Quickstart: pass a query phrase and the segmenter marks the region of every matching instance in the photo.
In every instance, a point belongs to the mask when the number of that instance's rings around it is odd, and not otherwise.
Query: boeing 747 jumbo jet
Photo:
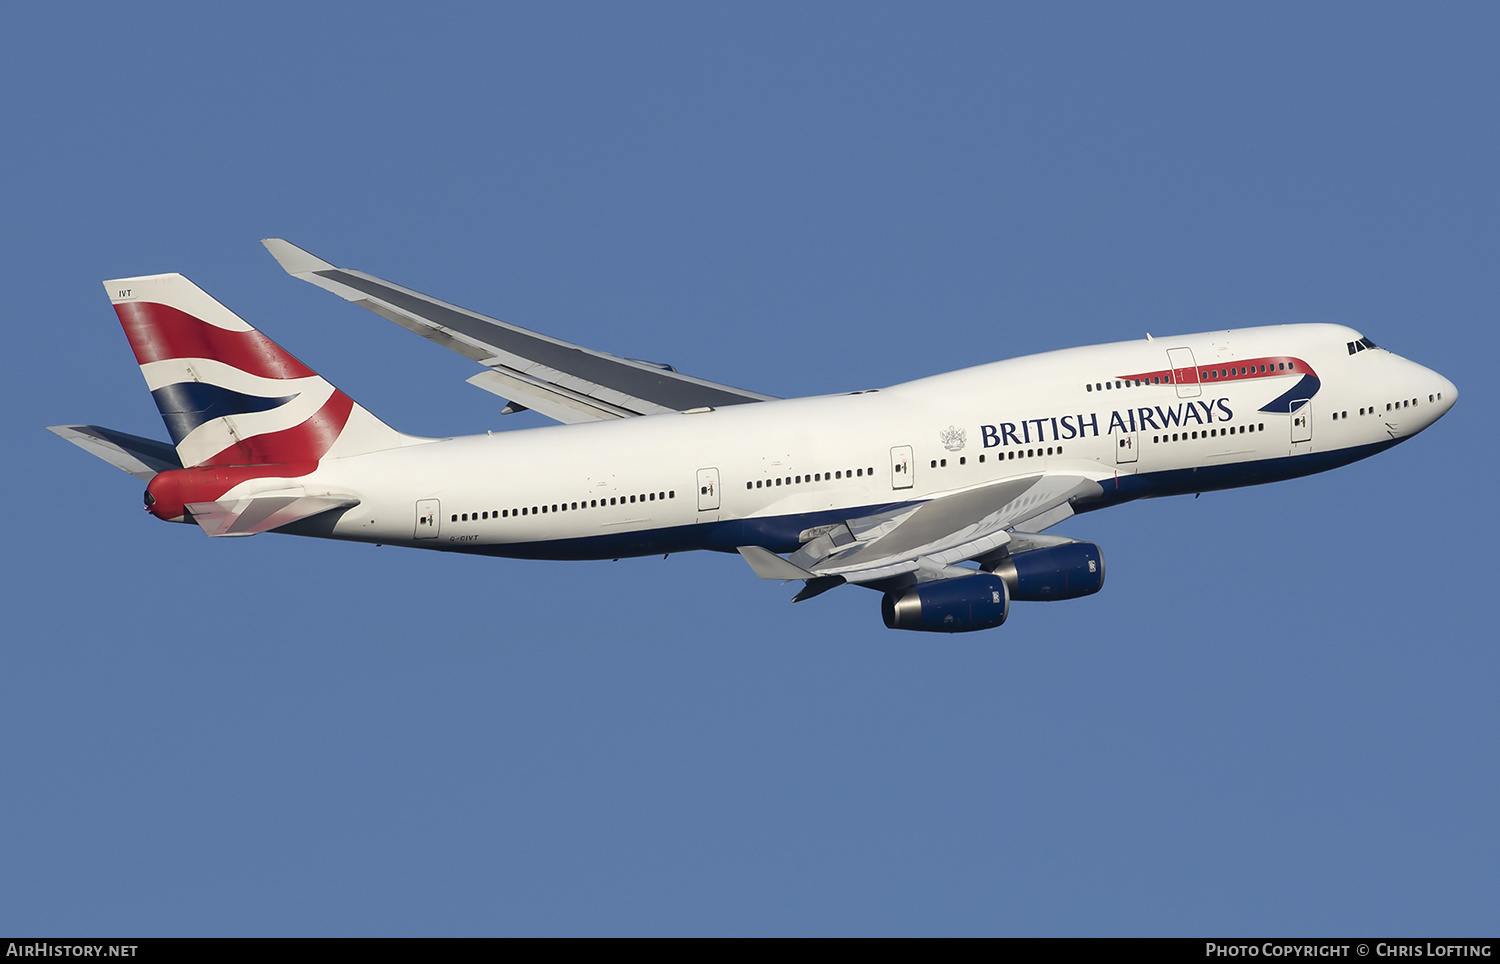
[[[563,425],[432,440],[393,430],[179,273],[107,281],[105,287],[171,437],[171,445],[87,424],[50,429],[145,482],[145,508],[160,520],[195,524],[212,537],[278,533],[517,558],[597,559],[699,550],[738,552],[759,578],[803,582],[795,602],[847,583],[880,591],[885,625],[897,629],[956,633],[1001,626],[1013,601],[1074,599],[1100,590],[1105,567],[1099,546],[1043,532],[1073,515],[1141,498],[1202,492],[1288,479],[1365,459],[1424,430],[1452,407],[1458,393],[1447,378],[1376,346],[1359,332],[1332,323],[1271,326],[1082,347],[999,361],[876,390],[784,400],[682,374],[667,366],[594,351],[478,314],[359,271],[336,267],[279,238],[263,242],[286,271],[468,357],[485,368],[469,381],[506,399],[505,413],[531,409]]]

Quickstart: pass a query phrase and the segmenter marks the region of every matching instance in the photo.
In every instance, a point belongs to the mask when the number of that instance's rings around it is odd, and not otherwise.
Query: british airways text
[[[1105,434],[1125,433],[1148,429],[1162,430],[1173,427],[1232,420],[1233,414],[1224,397],[1212,400],[1185,402],[1170,406],[1149,406],[1111,411]],[[984,448],[1063,440],[1100,435],[1100,413],[1090,413],[1029,419],[980,426]]]

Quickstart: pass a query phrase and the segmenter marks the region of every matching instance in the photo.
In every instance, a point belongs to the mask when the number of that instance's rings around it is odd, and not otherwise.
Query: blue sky
[[[11,14],[2,80],[8,300],[3,422],[10,449],[0,712],[0,932],[45,934],[1488,934],[1500,929],[1494,527],[1484,488],[1493,477],[1500,84],[1493,5],[1226,5],[429,5],[166,6],[33,5]],[[83,421],[165,437],[99,281],[180,270],[399,429],[438,436],[539,424],[465,383],[473,364],[285,275],[256,241],[268,235],[530,328],[780,396],[876,387],[979,362],[1079,344],[1255,324],[1339,321],[1453,379],[1462,400],[1433,430],[1374,459],[1306,480],[1086,514],[1057,530],[1102,544],[1110,579],[1100,595],[1065,604],[1017,604],[1002,630],[951,638],[886,632],[875,595],[846,588],[795,607],[736,558],[702,554],[593,564],[489,560],[275,537],[217,541],[144,515],[138,483],[41,429]]]

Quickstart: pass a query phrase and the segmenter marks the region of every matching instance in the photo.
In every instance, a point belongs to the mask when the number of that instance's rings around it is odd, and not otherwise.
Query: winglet
[[[759,578],[780,580],[811,579],[813,574],[762,547],[756,546],[743,546],[736,549],[744,557]]]
[[[335,266],[315,256],[303,249],[283,239],[271,238],[261,242],[284,269],[290,274],[294,276],[325,270],[334,270]]]

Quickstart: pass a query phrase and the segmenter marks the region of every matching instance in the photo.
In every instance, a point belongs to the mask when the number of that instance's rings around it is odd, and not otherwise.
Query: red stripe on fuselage
[[[1178,383],[1189,384],[1195,381],[1196,370],[1189,368],[1173,369],[1169,368],[1155,371],[1134,374],[1114,376],[1114,380],[1121,380],[1127,383],[1138,380],[1145,384],[1171,384]]]
[[[1243,380],[1281,376],[1292,374],[1317,376],[1311,366],[1301,359],[1293,356],[1266,356],[1252,359],[1236,360],[1233,365],[1217,364],[1210,366],[1201,364],[1195,369],[1184,369],[1197,375],[1197,382],[1201,384],[1216,381]],[[1165,369],[1157,371],[1116,376],[1117,379],[1128,381],[1138,380],[1150,384],[1154,378],[1163,383],[1170,383],[1173,369]]]
[[[253,375],[277,379],[303,378],[316,374],[259,331],[232,331],[219,328],[171,306],[147,302],[123,302],[114,306],[139,364],[177,358],[202,358],[216,360]]]

